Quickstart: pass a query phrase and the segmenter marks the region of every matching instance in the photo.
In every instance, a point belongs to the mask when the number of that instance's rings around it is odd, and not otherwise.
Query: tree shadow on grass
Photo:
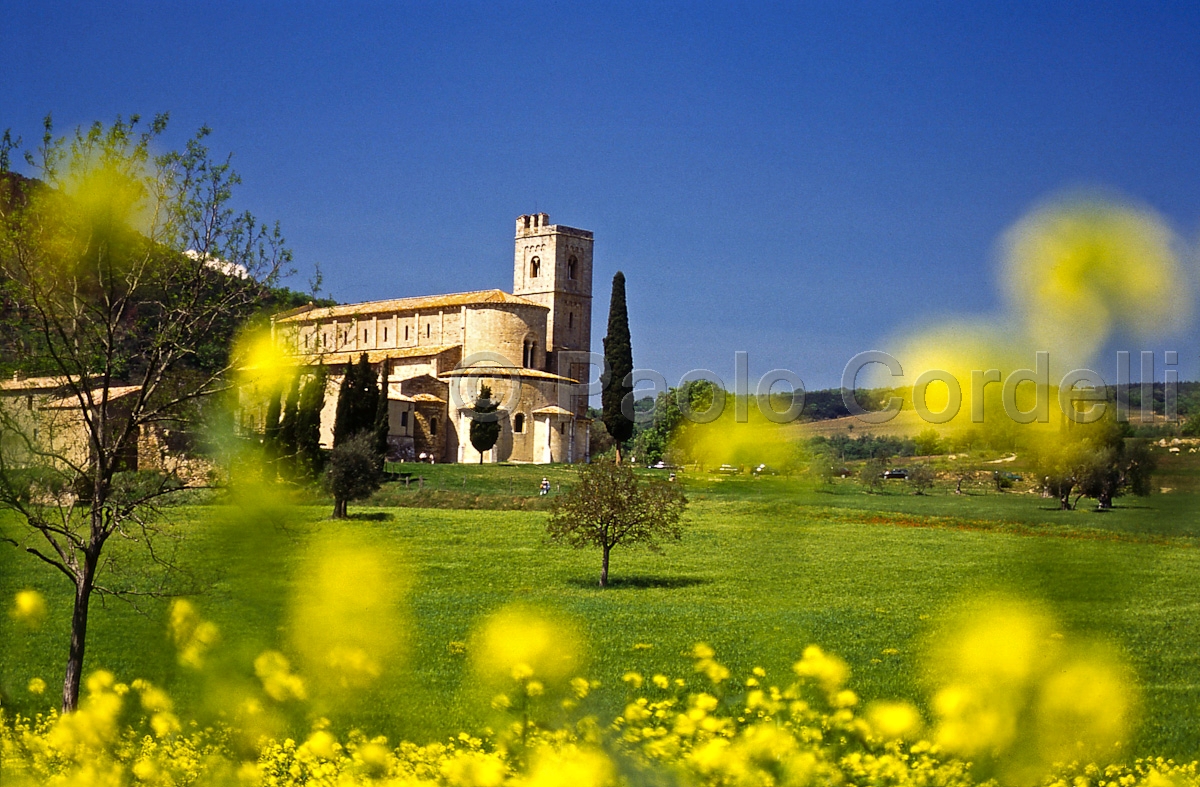
[[[625,575],[621,576],[610,576],[608,586],[601,589],[598,584],[598,576],[586,578],[579,577],[569,580],[570,584],[581,588],[603,590],[665,589],[677,589],[697,586],[707,584],[710,580],[694,577],[674,576]]]
[[[370,513],[356,512],[347,514],[346,519],[350,520],[369,521],[387,521],[395,518],[391,512],[374,512]]]

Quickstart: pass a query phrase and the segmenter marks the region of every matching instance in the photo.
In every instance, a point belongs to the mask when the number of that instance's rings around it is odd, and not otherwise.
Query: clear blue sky
[[[60,3],[0,0],[0,123],[32,141],[48,111],[62,128],[122,114],[170,112],[175,143],[203,123],[214,127],[213,149],[232,152],[245,181],[240,200],[261,217],[280,220],[301,266],[320,261],[329,295],[348,301],[510,286],[513,219],[532,210],[596,233],[595,345],[604,333],[610,276],[621,268],[628,280],[635,363],[677,377],[690,368],[707,367],[731,378],[734,350],[748,350],[753,374],[781,365],[799,372],[810,388],[834,385],[849,357],[899,330],[941,315],[995,310],[994,244],[998,234],[1042,198],[1080,186],[1103,186],[1160,210],[1190,242],[1200,234],[1200,5],[1014,4],[1007,3],[715,5],[602,4],[590,9],[547,3],[329,5]],[[1185,379],[1198,376],[1197,330],[1152,349],[1179,349]]]

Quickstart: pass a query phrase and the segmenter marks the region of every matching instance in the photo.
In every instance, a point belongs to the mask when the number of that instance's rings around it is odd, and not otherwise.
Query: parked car
[[[907,480],[909,475],[907,470],[900,468],[894,468],[884,472],[881,476],[885,479],[898,480]]]
[[[649,465],[648,469],[673,470],[678,469],[678,465],[671,464],[661,460],[656,463]]]
[[[765,464],[760,464],[754,468],[753,473],[755,475],[778,475],[778,471],[771,467]]]
[[[719,474],[732,475],[740,474],[741,470],[739,467],[728,464],[722,464],[712,472]]]

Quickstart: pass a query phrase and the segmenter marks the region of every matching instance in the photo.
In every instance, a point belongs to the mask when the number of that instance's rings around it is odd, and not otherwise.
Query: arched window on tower
[[[535,368],[536,356],[537,344],[535,340],[530,339],[526,339],[524,343],[523,352],[523,360],[522,365],[526,368]]]
[[[567,265],[567,278],[570,280],[575,280],[577,276],[577,268],[578,262],[576,257],[573,255],[569,257]]]
[[[513,419],[513,433],[524,433],[525,418],[524,414],[518,412]]]
[[[539,277],[541,264],[539,257],[535,256],[530,261],[530,278],[535,278]]]

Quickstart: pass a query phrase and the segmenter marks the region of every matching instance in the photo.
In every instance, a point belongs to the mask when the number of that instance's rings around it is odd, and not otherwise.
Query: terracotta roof
[[[365,314],[388,313],[488,304],[504,304],[530,306],[548,310],[548,307],[498,289],[440,295],[413,297],[315,308],[278,318],[275,322],[305,322],[325,320],[341,317],[360,316]]]
[[[534,415],[574,416],[575,414],[572,412],[556,405],[552,405],[532,411]]]
[[[516,377],[524,379],[535,379],[579,384],[577,380],[548,372],[521,367],[499,366],[476,366],[471,368],[456,369],[440,374],[440,378],[453,377],[482,377],[499,378]]]
[[[429,345],[414,347],[363,351],[359,350],[306,354],[299,356],[301,362],[310,365],[336,365],[356,362],[363,352],[367,353],[369,363],[376,363],[386,360],[409,358],[432,357],[454,349],[458,349],[461,345]]]
[[[421,393],[413,396],[411,400],[418,402],[433,402],[445,404],[446,400],[429,393]]]

